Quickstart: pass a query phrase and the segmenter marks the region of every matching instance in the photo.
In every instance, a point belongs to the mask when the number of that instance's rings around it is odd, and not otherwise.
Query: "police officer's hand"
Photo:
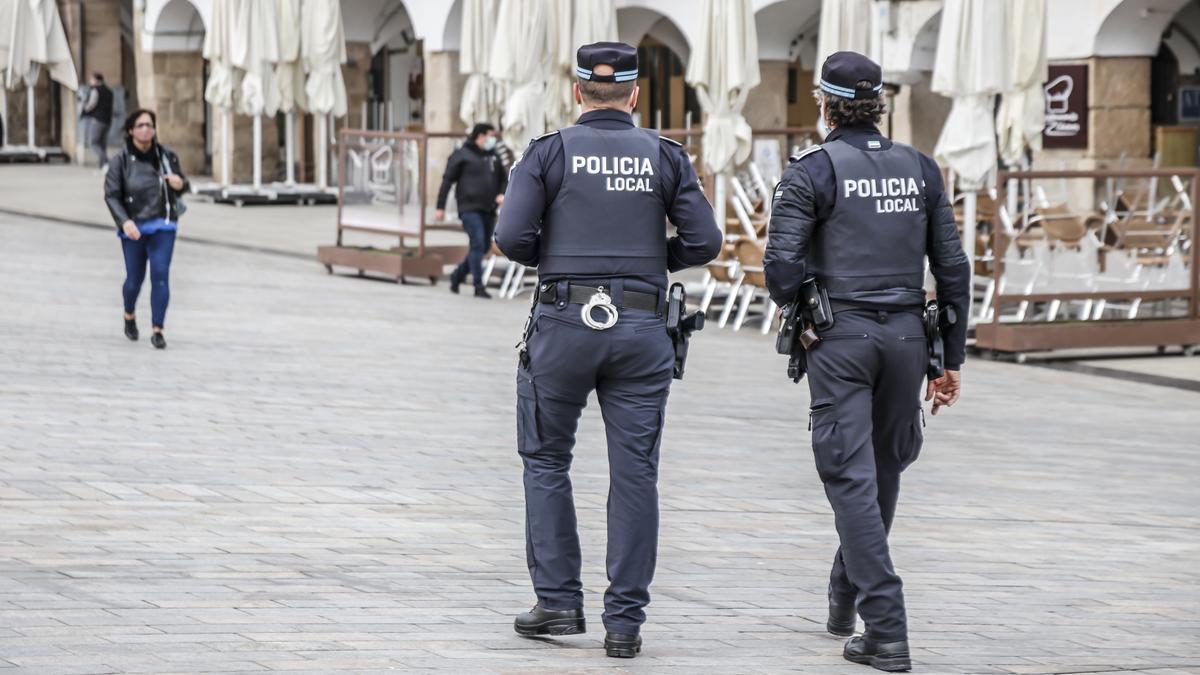
[[[445,217],[445,211],[442,209],[437,209],[434,213],[434,218],[435,222],[440,222],[444,221]]]
[[[495,199],[495,203],[498,205],[502,205],[504,201],[504,194],[498,194]]]
[[[928,382],[925,399],[927,401],[933,401],[932,414],[936,415],[941,406],[951,407],[959,398],[961,390],[961,371],[946,370],[944,376]]]

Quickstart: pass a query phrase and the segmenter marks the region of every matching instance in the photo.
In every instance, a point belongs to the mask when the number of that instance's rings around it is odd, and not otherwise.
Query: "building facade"
[[[1069,137],[1053,138],[1033,162],[1048,169],[1147,165],[1157,153],[1165,166],[1196,163],[1196,126],[1200,120],[1200,0],[1051,0],[1048,4],[1048,49],[1052,78],[1066,77],[1053,96],[1064,111],[1052,121]],[[161,138],[178,150],[190,171],[202,175],[219,163],[213,131],[214,110],[203,99],[207,70],[200,53],[211,11],[211,0],[58,0],[79,72],[101,71],[118,92],[120,109],[136,104],[159,112]],[[454,131],[464,128],[457,115],[464,77],[457,72],[462,0],[341,0],[349,58],[344,70],[350,112],[337,126]],[[892,135],[931,153],[951,103],[929,90],[941,14],[941,0],[877,0],[874,5],[879,28],[875,46],[895,91],[888,125]],[[762,83],[751,93],[744,113],[755,129],[811,126],[817,117],[811,94],[821,0],[754,0]],[[676,0],[617,0],[620,39],[641,48],[643,96],[638,111],[642,125],[675,128],[700,124],[700,111],[682,76],[700,23],[695,3]],[[57,92],[44,76],[38,86],[39,106],[55,123],[39,125],[40,144],[61,144],[68,153],[78,153],[75,100],[68,92]],[[269,180],[282,173],[282,124],[264,124],[264,176]],[[238,116],[233,143],[235,179],[246,180],[250,170],[250,119]],[[24,94],[9,92],[6,118],[12,143],[22,143]],[[311,119],[297,125],[299,177],[312,174]]]

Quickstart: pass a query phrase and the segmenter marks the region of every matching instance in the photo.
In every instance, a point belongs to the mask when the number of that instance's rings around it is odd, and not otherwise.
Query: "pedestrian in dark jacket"
[[[456,185],[456,196],[459,217],[469,238],[469,249],[466,257],[453,272],[450,279],[450,292],[457,293],[469,270],[474,280],[476,297],[489,298],[483,283],[482,262],[491,244],[494,229],[496,209],[503,201],[507,183],[507,173],[495,152],[497,141],[495,128],[491,124],[481,123],[473,127],[466,142],[452,154],[448,161],[436,202],[435,219],[441,222],[445,217],[445,205],[452,185]]]
[[[137,299],[149,264],[151,280],[152,335],[151,344],[161,350],[167,346],[162,333],[169,297],[169,271],[175,240],[178,220],[183,204],[180,196],[190,188],[176,154],[156,141],[156,115],[150,110],[138,109],[129,115],[124,124],[125,145],[110,163],[105,182],[105,201],[116,224],[124,253],[126,277],[123,287],[125,334],[128,339],[137,340],[139,336],[134,313]]]
[[[106,86],[104,76],[97,71],[92,77],[87,97],[84,101],[82,116],[85,120],[85,131],[89,145],[96,154],[99,166],[103,171],[108,163],[107,146],[107,140],[113,114],[114,102],[112,90]]]

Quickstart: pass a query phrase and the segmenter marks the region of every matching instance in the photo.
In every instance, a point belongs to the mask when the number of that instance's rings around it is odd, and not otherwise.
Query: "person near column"
[[[781,306],[793,302],[803,281],[813,276],[830,295],[834,326],[817,332],[821,340],[807,351],[812,442],[817,472],[833,509],[840,546],[834,557],[828,592],[828,632],[841,636],[853,636],[859,615],[864,619],[865,633],[846,642],[844,658],[889,672],[911,668],[902,584],[889,555],[888,536],[896,509],[901,472],[916,459],[923,441],[924,413],[919,395],[928,360],[923,320],[925,260],[928,256],[940,305],[953,307],[961,321],[944,333],[946,376],[926,383],[926,400],[933,400],[933,413],[958,401],[969,298],[969,269],[936,163],[911,147],[885,138],[877,128],[883,112],[881,67],[861,54],[839,51],[825,60],[817,93],[822,119],[831,130],[823,143],[794,156],[776,190],[764,260],[766,282],[772,299]]]
[[[169,148],[158,143],[156,136],[156,116],[151,110],[139,109],[129,115],[124,124],[124,146],[113,158],[106,175],[105,202],[116,225],[124,256],[126,276],[122,289],[124,305],[124,333],[129,340],[138,341],[139,333],[135,317],[135,305],[149,265],[151,281],[152,346],[165,350],[166,343],[163,331],[170,296],[169,275],[179,216],[183,205],[181,195],[189,189],[189,183],[182,170],[178,156]]]
[[[84,129],[89,146],[97,157],[98,165],[102,171],[106,170],[108,164],[107,143],[113,112],[113,94],[111,89],[107,87],[102,73],[96,72],[91,77],[89,90],[83,105],[82,117],[86,120]]]
[[[499,158],[494,151],[498,142],[495,129],[491,124],[479,123],[472,128],[466,141],[449,158],[436,201],[435,220],[442,221],[445,217],[445,208],[451,186],[456,186],[456,198],[459,217],[468,236],[469,244],[467,255],[450,276],[450,291],[457,294],[469,271],[473,279],[476,297],[491,298],[483,283],[483,260],[492,243],[496,210],[503,201],[507,182],[507,175]]]
[[[637,103],[637,51],[627,44],[602,42],[578,48],[574,98],[583,111],[576,124],[533,140],[513,169],[495,237],[499,248],[513,261],[538,268],[538,285],[522,343],[517,374],[518,452],[524,464],[527,560],[537,603],[514,620],[515,631],[522,636],[575,634],[585,632],[580,547],[569,471],[578,420],[591,392],[595,390],[605,425],[610,471],[607,550],[608,588],[604,596],[605,650],[609,657],[632,658],[642,649],[641,631],[655,567],[659,516],[657,478],[666,401],[673,374],[674,351],[664,317],[669,272],[705,264],[717,255],[723,240],[684,147],[652,130],[636,128],[631,113]],[[668,238],[667,219],[676,227],[676,235]]]

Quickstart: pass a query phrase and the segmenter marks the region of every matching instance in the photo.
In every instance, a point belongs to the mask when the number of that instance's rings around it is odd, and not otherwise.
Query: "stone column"
[[[465,133],[466,129],[459,116],[461,96],[466,77],[459,73],[459,51],[454,51],[426,52],[424,65],[425,103],[424,118],[429,131]],[[426,199],[431,210],[434,206],[444,168],[459,139],[436,138],[429,141],[427,158]],[[515,152],[525,148],[513,148]]]
[[[1123,153],[1132,158],[1149,158],[1151,149],[1151,57],[1098,58],[1089,60],[1089,139],[1088,156],[1097,159],[1116,159]]]

